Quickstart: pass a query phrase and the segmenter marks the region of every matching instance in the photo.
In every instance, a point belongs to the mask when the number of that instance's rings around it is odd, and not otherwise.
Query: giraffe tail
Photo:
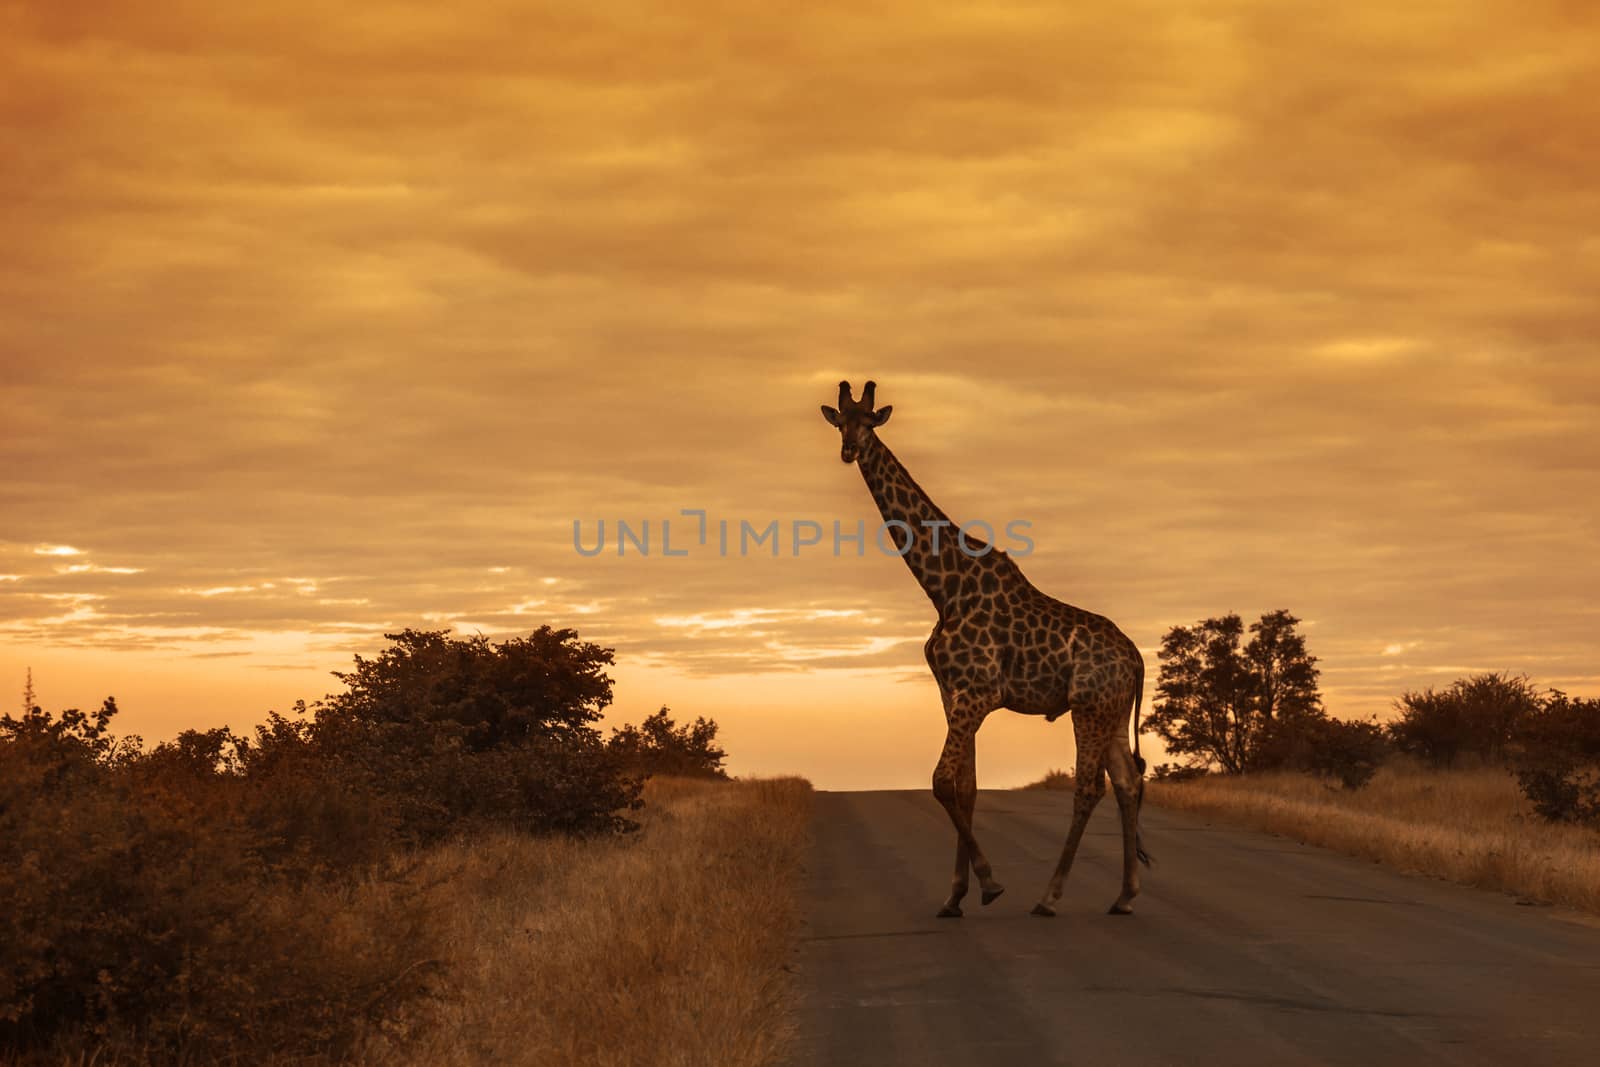
[[[1144,668],[1143,659],[1141,653],[1136,678],[1137,686],[1135,694],[1132,720],[1133,736],[1133,742],[1132,749],[1137,770],[1141,777],[1145,774],[1147,764],[1140,752],[1140,716],[1144,683]]]
[[[1133,737],[1133,756],[1139,779],[1137,787],[1136,812],[1135,820],[1137,828],[1139,814],[1142,810],[1145,788],[1144,777],[1147,765],[1140,753],[1140,715],[1144,685],[1144,666],[1142,654],[1140,654],[1136,678],[1137,682],[1132,719]],[[1153,857],[1145,850],[1142,840],[1142,830],[1136,829],[1136,853],[1138,860],[1148,867],[1153,864]]]

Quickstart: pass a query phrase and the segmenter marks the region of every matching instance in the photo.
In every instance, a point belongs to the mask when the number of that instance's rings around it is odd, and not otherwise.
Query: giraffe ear
[[[831,425],[839,427],[839,413],[835,408],[825,405],[821,405],[821,412],[825,420]]]
[[[881,426],[886,423],[889,419],[893,409],[892,405],[886,405],[873,413],[873,426]]]

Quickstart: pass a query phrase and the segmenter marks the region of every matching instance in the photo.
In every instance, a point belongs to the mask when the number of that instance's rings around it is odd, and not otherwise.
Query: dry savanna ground
[[[398,1065],[563,1064],[610,1065],[771,1064],[781,1057],[793,1032],[788,968],[798,928],[797,877],[807,843],[811,786],[798,777],[725,783],[653,778],[647,785],[642,831],[623,838],[587,842],[506,834],[438,848],[423,856],[419,877],[436,881],[443,897],[438,944],[448,994],[425,1004],[394,1038],[375,1034],[358,1057],[362,1062]]]
[[[1182,782],[1149,782],[1146,800],[1164,807],[1205,814],[1376,861],[1395,868],[1600,913],[1600,832],[1571,825],[1550,824],[1534,813],[1510,774],[1499,768],[1436,771],[1397,763],[1383,768],[1365,787],[1352,792],[1302,773],[1276,772],[1237,777],[1213,776]]]

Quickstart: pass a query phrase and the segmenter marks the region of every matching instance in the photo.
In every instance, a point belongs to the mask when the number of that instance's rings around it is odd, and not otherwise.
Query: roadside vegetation
[[[1031,790],[1062,790],[1069,791],[1074,788],[1075,780],[1071,772],[1059,769],[1051,769],[1040,779],[1021,788]]]
[[[727,1041],[732,1063],[759,1063],[783,1042],[782,957],[794,934],[789,885],[803,845],[808,788],[802,781],[727,782],[715,722],[676,725],[666,709],[603,738],[596,722],[611,698],[610,651],[549,627],[500,643],[415,630],[389,635],[390,647],[339,677],[345,690],[244,733],[192,730],[156,747],[113,732],[118,709],[110,697],[96,712],[44,712],[27,686],[20,716],[0,715],[0,1060],[11,1062],[451,1062],[629,1063],[695,1061],[696,1041]],[[723,1024],[737,1018],[763,1036],[739,1040]],[[647,1023],[658,1055],[641,1057]]]
[[[358,1058],[361,1062],[422,1067],[571,1064],[600,1065],[712,1064],[751,1067],[779,1062],[792,1039],[794,994],[787,971],[800,920],[797,893],[808,831],[810,786],[796,778],[731,782],[657,778],[645,785],[641,833],[594,843],[504,833],[440,848],[423,857],[419,877],[442,880],[446,888],[442,922],[436,930],[454,980],[449,996],[426,1001],[407,1024],[403,1040],[370,1040]]]
[[[1460,678],[1445,688],[1402,693],[1390,722],[1340,720],[1325,712],[1317,685],[1319,672],[1291,613],[1276,610],[1248,627],[1234,614],[1172,628],[1162,640],[1156,700],[1145,722],[1176,760],[1154,768],[1146,797],[1154,804],[1218,816],[1413,871],[1600,913],[1600,699],[1577,698],[1506,672]],[[1054,770],[1028,788],[1072,788],[1071,776]]]
[[[1508,892],[1530,900],[1563,904],[1600,914],[1600,833],[1579,824],[1549,822],[1538,815],[1512,776],[1500,767],[1434,769],[1400,758],[1380,769],[1360,792],[1333,787],[1312,775],[1289,770],[1238,776],[1210,775],[1184,782],[1149,782],[1146,799],[1154,805],[1211,816],[1379,862],[1402,871],[1439,877],[1467,885]]]

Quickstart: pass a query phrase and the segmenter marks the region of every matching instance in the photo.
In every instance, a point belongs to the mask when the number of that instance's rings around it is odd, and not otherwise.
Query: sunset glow
[[[878,522],[870,497],[819,413],[841,379],[873,379],[896,416],[880,435],[952,519],[1031,523],[1026,574],[1049,594],[1112,617],[1145,651],[1152,687],[1162,632],[1210,615],[1288,609],[1301,618],[1334,715],[1385,714],[1396,695],[1473,672],[1510,670],[1576,693],[1597,694],[1600,263],[1600,29],[1585,7],[1561,3],[1349,4],[811,4],[774,16],[767,6],[473,2],[330,10],[329,6],[24,2],[0,6],[0,114],[10,147],[0,165],[0,400],[0,681],[20,692],[26,668],[49,709],[119,698],[122,728],[158,740],[186,726],[244,725],[337,687],[330,675],[404,626],[521,634],[546,621],[617,649],[615,720],[637,721],[659,706],[718,719],[733,773],[798,772],[822,787],[925,785],[944,736],[939,697],[921,654],[935,612],[900,562],[875,551],[685,555],[574,552],[573,522],[658,521],[692,508],[736,522]],[[996,714],[978,746],[984,784],[1015,784],[1073,759],[1067,725]]]

